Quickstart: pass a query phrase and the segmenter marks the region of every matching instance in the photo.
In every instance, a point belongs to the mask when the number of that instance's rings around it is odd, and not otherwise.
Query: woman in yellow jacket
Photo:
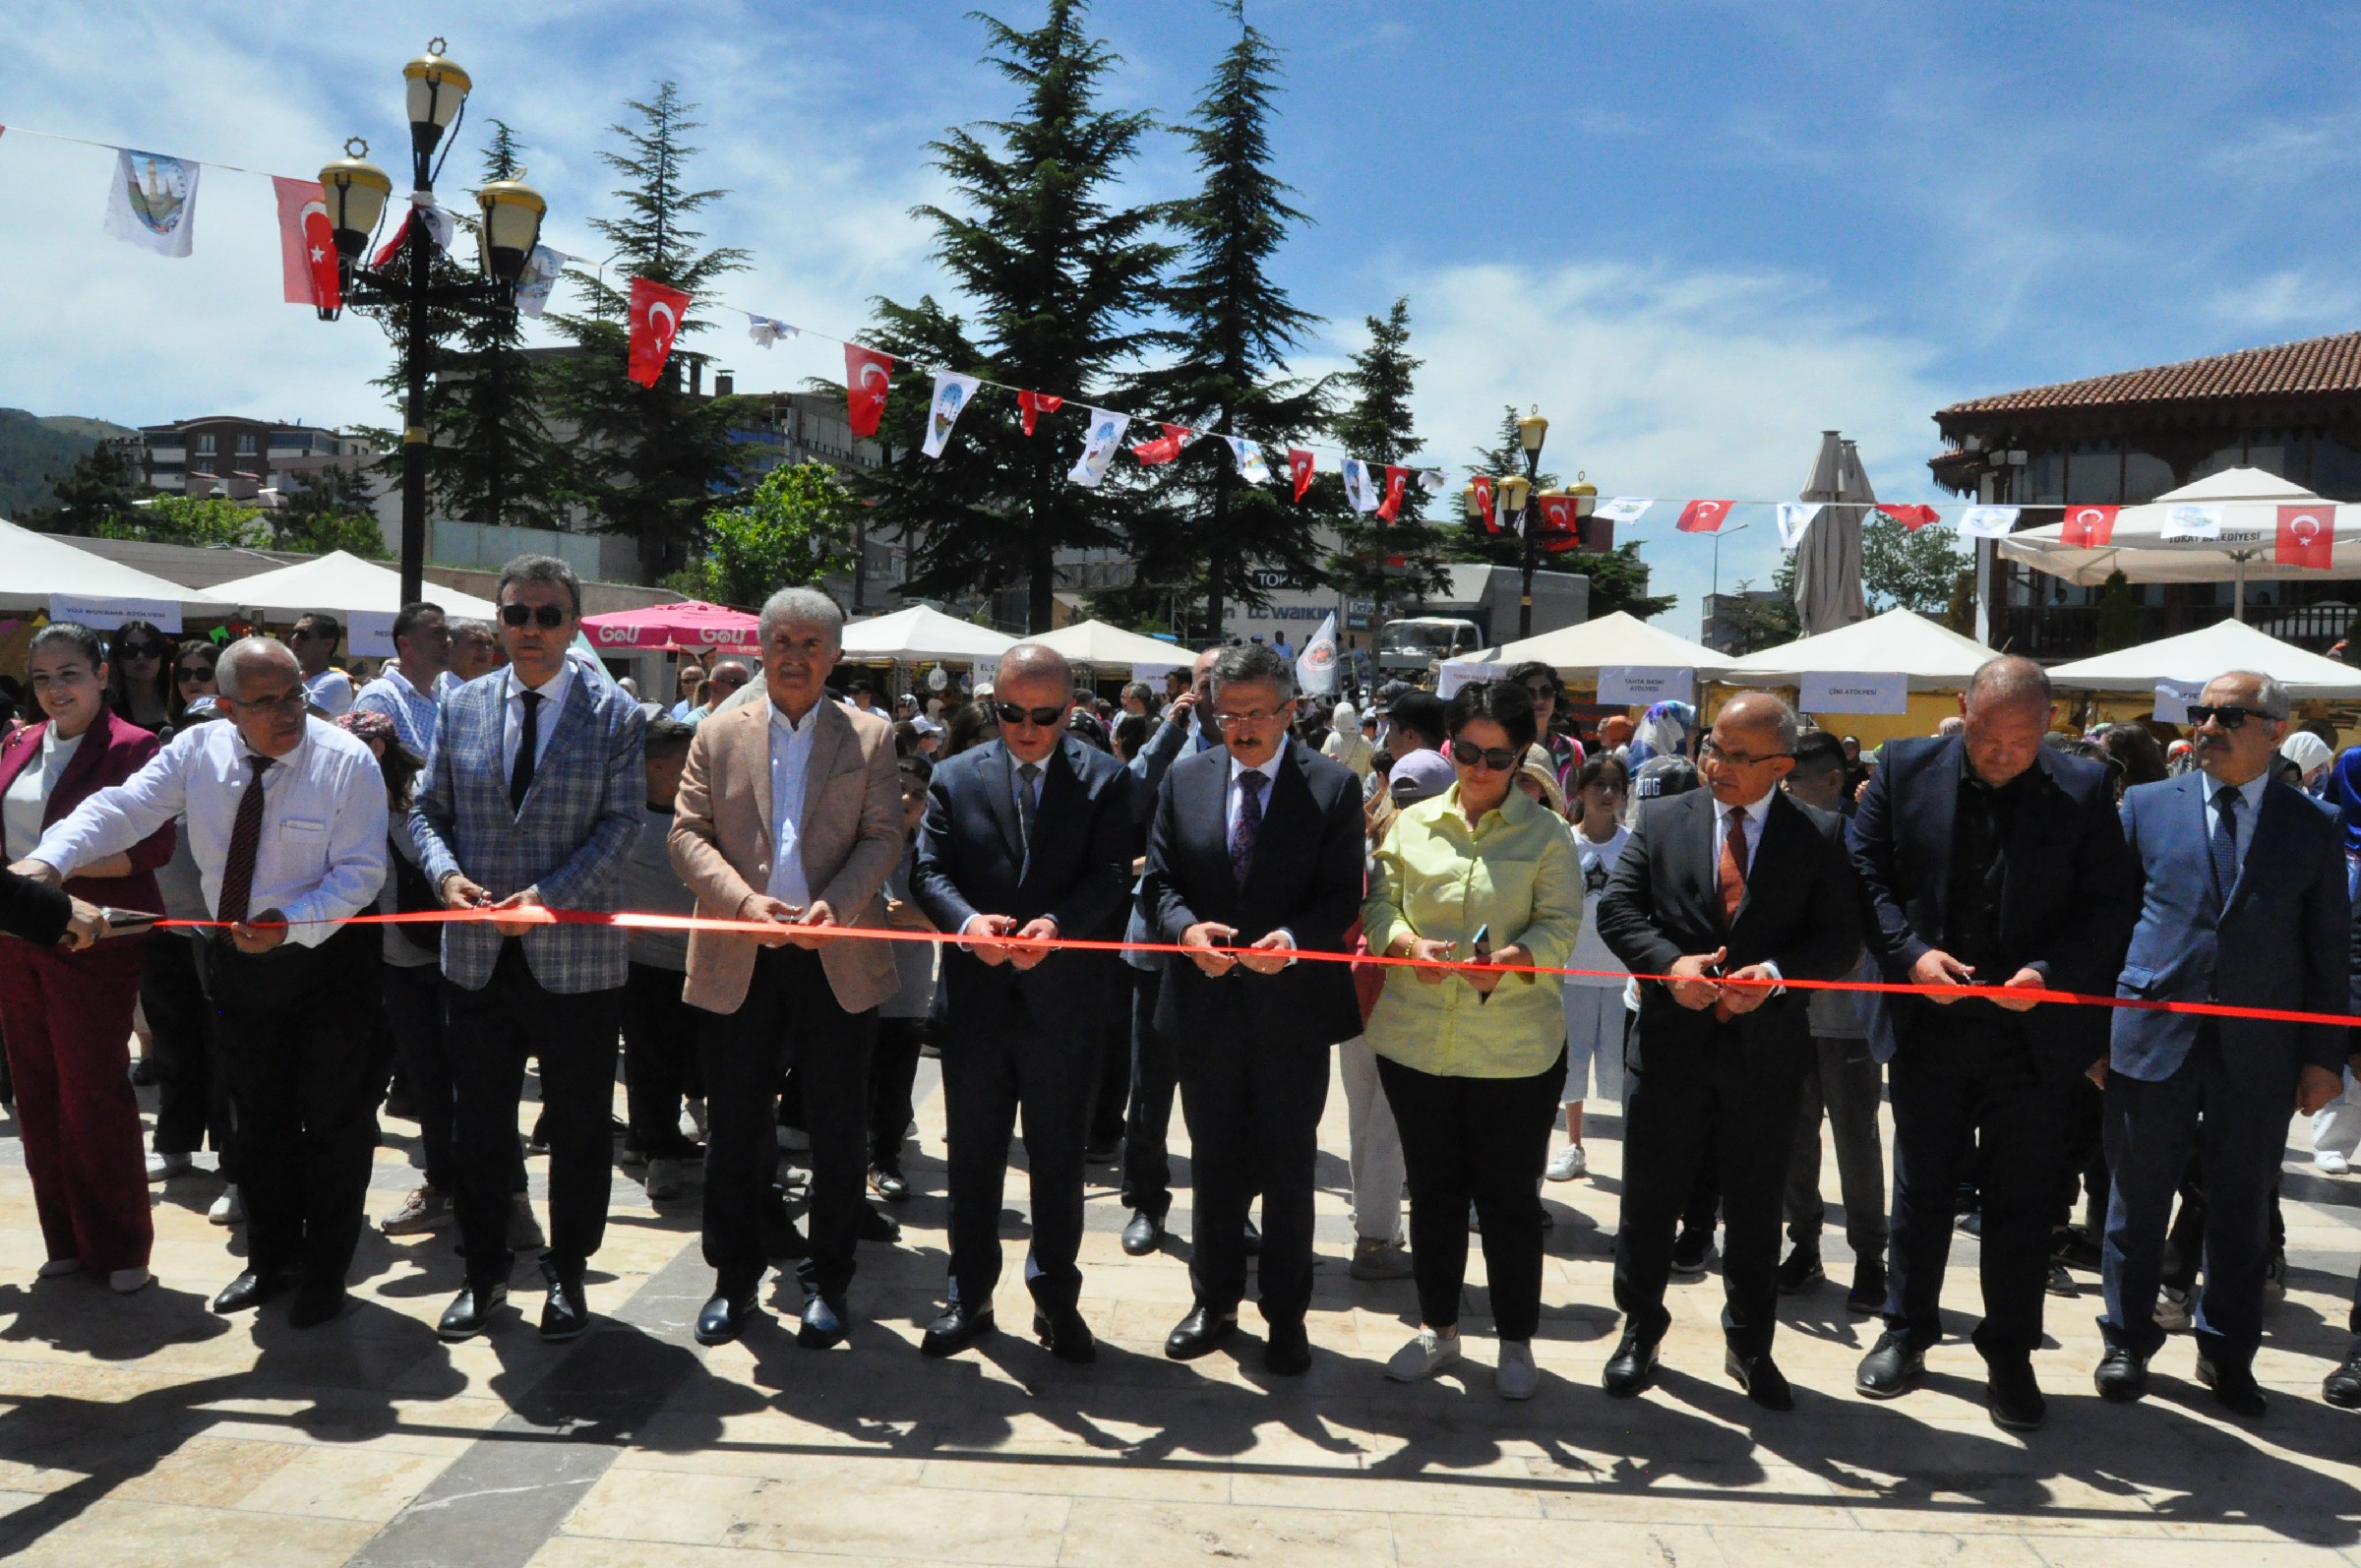
[[[1499,1351],[1495,1381],[1503,1398],[1529,1398],[1538,1382],[1530,1343],[1539,1321],[1544,1227],[1538,1191],[1554,1120],[1566,1042],[1560,977],[1391,966],[1365,1031],[1402,1138],[1411,1201],[1412,1255],[1422,1313],[1422,1330],[1386,1364],[1387,1376],[1402,1382],[1429,1376],[1460,1358],[1458,1316],[1466,1270],[1470,1203],[1479,1219]],[[1564,967],[1582,922],[1583,877],[1564,822],[1512,786],[1518,763],[1536,738],[1532,698],[1514,682],[1463,686],[1447,709],[1448,755],[1458,779],[1447,793],[1404,810],[1378,853],[1362,915],[1369,950],[1395,957]]]

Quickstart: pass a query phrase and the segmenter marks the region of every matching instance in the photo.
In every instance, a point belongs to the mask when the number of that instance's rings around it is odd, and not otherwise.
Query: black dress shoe
[[[1086,1163],[1094,1165],[1112,1165],[1120,1158],[1120,1139],[1103,1142],[1094,1141],[1087,1143],[1084,1151]]]
[[[1994,1422],[2005,1430],[2023,1432],[2036,1430],[2045,1422],[2046,1403],[2028,1359],[1989,1365],[1987,1382],[1987,1406]]]
[[[1603,1377],[1604,1390],[1612,1397],[1629,1398],[1638,1395],[1654,1383],[1658,1362],[1658,1345],[1654,1342],[1644,1342],[1635,1331],[1627,1331],[1605,1364]]]
[[[898,1223],[881,1211],[863,1201],[860,1206],[855,1228],[857,1240],[890,1244],[898,1242],[900,1236]]]
[[[2249,1366],[2218,1364],[2201,1354],[2196,1362],[2197,1380],[2212,1390],[2218,1403],[2234,1415],[2250,1419],[2262,1417],[2267,1412],[2267,1400]]]
[[[1789,1384],[1767,1352],[1751,1356],[1742,1356],[1733,1349],[1726,1352],[1725,1370],[1756,1406],[1775,1412],[1789,1412],[1795,1407]]]
[[[922,1339],[921,1351],[924,1355],[936,1357],[949,1357],[975,1344],[995,1330],[995,1316],[990,1308],[971,1313],[962,1303],[953,1302],[929,1324]]]
[[[341,1281],[319,1286],[307,1285],[299,1288],[288,1313],[288,1322],[291,1327],[299,1330],[322,1326],[340,1317],[350,1302]]]
[[[1672,1248],[1669,1269],[1670,1275],[1676,1279],[1701,1279],[1707,1272],[1707,1261],[1712,1249],[1711,1230],[1683,1231],[1677,1235]]]
[[[539,1334],[545,1343],[566,1343],[579,1338],[589,1327],[589,1316],[582,1287],[578,1279],[552,1278],[539,1323]]]
[[[751,1291],[744,1296],[734,1298],[725,1293],[718,1293],[707,1302],[697,1317],[694,1333],[697,1343],[708,1346],[722,1345],[738,1339],[752,1320],[759,1315],[755,1293]]]
[[[1086,1322],[1075,1307],[1065,1306],[1053,1311],[1037,1309],[1033,1321],[1033,1331],[1038,1341],[1058,1358],[1072,1364],[1088,1364],[1095,1361],[1097,1351],[1095,1340]]]
[[[1253,1258],[1259,1256],[1262,1240],[1261,1234],[1250,1217],[1243,1224],[1242,1242],[1243,1252],[1246,1257]]]
[[[1904,1331],[1889,1328],[1881,1336],[1856,1368],[1855,1389],[1860,1394],[1871,1399],[1893,1399],[1911,1391],[1924,1371],[1923,1354],[1910,1347]]]
[[[1180,1360],[1192,1359],[1207,1355],[1231,1339],[1238,1330],[1236,1313],[1218,1313],[1201,1303],[1194,1306],[1167,1337],[1164,1354],[1170,1358]]]
[[[798,1344],[808,1349],[824,1350],[843,1342],[848,1332],[846,1307],[841,1294],[807,1291],[797,1335]]]
[[[1126,1255],[1141,1256],[1156,1251],[1166,1234],[1163,1218],[1144,1209],[1134,1210],[1121,1235],[1121,1246]]]
[[[1274,1323],[1268,1327],[1264,1359],[1265,1370],[1275,1375],[1300,1376],[1308,1371],[1311,1363],[1311,1352],[1305,1327],[1302,1322]]]
[[[2361,1409],[2361,1341],[2357,1341],[2343,1363],[2323,1381],[2323,1399],[2331,1406],[2341,1409]]]
[[[485,1330],[491,1317],[507,1303],[509,1290],[506,1282],[479,1288],[472,1284],[462,1288],[439,1321],[438,1334],[444,1341],[456,1342],[471,1339]]]
[[[1854,1278],[1846,1298],[1846,1307],[1849,1312],[1860,1315],[1872,1315],[1883,1311],[1886,1304],[1888,1290],[1887,1274],[1882,1263],[1874,1259],[1856,1261]]]
[[[910,1184],[896,1164],[883,1163],[872,1166],[869,1178],[871,1187],[885,1201],[896,1203],[907,1202],[911,1196]]]
[[[2093,1384],[2101,1397],[2112,1403],[2132,1403],[2144,1398],[2148,1390],[2149,1372],[2146,1360],[2125,1347],[2110,1345],[2093,1374]]]
[[[1817,1245],[1797,1242],[1778,1268],[1775,1278],[1778,1292],[1782,1295],[1797,1295],[1825,1276],[1824,1265]]]
[[[288,1282],[284,1273],[250,1270],[242,1273],[220,1291],[212,1302],[212,1309],[217,1313],[226,1314],[259,1306],[279,1293]]]

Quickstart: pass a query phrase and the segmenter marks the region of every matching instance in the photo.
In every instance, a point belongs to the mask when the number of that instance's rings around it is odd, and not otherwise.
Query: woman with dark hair
[[[1548,752],[1555,765],[1561,789],[1568,784],[1570,772],[1585,759],[1581,746],[1572,736],[1554,732],[1553,723],[1563,691],[1555,669],[1543,661],[1527,661],[1511,669],[1508,679],[1526,691],[1535,708],[1536,742]]]
[[[108,706],[118,716],[154,735],[170,726],[175,710],[175,694],[171,673],[177,644],[152,625],[140,619],[123,622],[113,633],[108,647]]]
[[[2098,733],[2097,742],[2119,768],[2117,794],[2119,801],[2124,789],[2136,785],[2162,781],[2171,776],[2161,748],[2151,732],[2137,723],[2118,723],[2106,727]]]
[[[947,742],[942,752],[945,758],[999,738],[999,719],[991,704],[984,701],[969,701],[961,705],[949,720]]]
[[[1362,919],[1370,952],[1425,961],[1421,967],[1390,966],[1365,1030],[1401,1136],[1411,1200],[1411,1249],[1422,1313],[1421,1331],[1387,1362],[1386,1376],[1405,1383],[1432,1375],[1460,1358],[1458,1322],[1466,1270],[1470,1203],[1479,1219],[1499,1349],[1495,1385],[1504,1399],[1528,1399],[1539,1382],[1529,1343],[1540,1321],[1544,1218],[1538,1193],[1564,1076],[1565,1025],[1559,976],[1450,970],[1453,961],[1553,969],[1565,966],[1582,924],[1583,881],[1571,837],[1555,814],[1512,786],[1521,759],[1536,738],[1534,707],[1523,686],[1505,681],[1463,686],[1445,712],[1455,782],[1444,793],[1403,809],[1377,853]]]
[[[216,671],[219,650],[212,641],[193,639],[183,644],[173,660],[170,675],[173,690],[168,726],[176,732],[186,724],[188,706],[202,697],[218,698]]]
[[[16,1096],[21,1136],[48,1258],[37,1271],[44,1278],[85,1270],[103,1273],[116,1291],[128,1294],[148,1285],[152,1236],[139,1106],[129,1079],[128,1046],[147,936],[120,936],[81,951],[63,951],[13,938],[0,939],[0,1022]],[[0,749],[0,820],[11,865],[31,858],[44,833],[91,794],[128,780],[159,751],[155,737],[107,709],[108,664],[99,636],[77,624],[58,622],[34,633],[28,653],[28,682],[44,718],[12,734]],[[64,884],[67,892],[95,906],[161,910],[154,871],[171,858],[175,833],[165,826],[125,853],[99,860]]]

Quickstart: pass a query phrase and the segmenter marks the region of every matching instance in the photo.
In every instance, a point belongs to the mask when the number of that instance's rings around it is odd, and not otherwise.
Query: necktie
[[[248,919],[256,863],[262,834],[264,803],[263,774],[274,764],[272,758],[257,754],[247,756],[254,772],[239,801],[224,862],[216,918],[222,922],[239,923]]]
[[[1016,793],[1022,844],[1028,863],[1030,852],[1030,842],[1037,816],[1038,805],[1035,785],[1042,771],[1038,764],[1028,762],[1021,765],[1017,770],[1019,781]]]
[[[1241,890],[1246,880],[1255,850],[1262,818],[1261,791],[1269,780],[1259,771],[1247,771],[1241,774],[1238,781],[1241,796],[1237,823],[1233,832],[1230,850],[1235,879]]]
[[[1723,845],[1718,870],[1718,887],[1725,931],[1732,924],[1744,896],[1747,855],[1745,832],[1746,814],[1741,810],[1728,813],[1728,831]]]
[[[538,746],[537,707],[543,699],[540,694],[527,690],[521,693],[522,710],[518,750],[513,766],[510,787],[510,798],[513,811],[520,810],[534,777]]]
[[[2236,787],[2223,786],[2216,793],[2214,799],[2215,818],[2210,841],[2210,850],[2216,889],[2225,906],[2237,879],[2236,814],[2244,800]]]

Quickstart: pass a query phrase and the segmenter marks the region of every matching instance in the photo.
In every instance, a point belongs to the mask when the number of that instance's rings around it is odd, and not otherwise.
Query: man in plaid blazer
[[[497,590],[509,666],[454,691],[441,709],[430,768],[410,816],[424,871],[448,909],[617,911],[623,864],[637,834],[645,790],[640,708],[615,686],[567,660],[579,624],[579,580],[563,561],[526,555],[504,568]],[[455,1105],[458,1214],[468,1281],[440,1321],[445,1340],[472,1338],[505,1301],[513,1256],[506,1242],[525,1058],[540,1059],[544,1124],[551,1160],[544,1339],[571,1341],[588,1327],[581,1274],[602,1240],[610,1182],[610,1122],[617,1053],[619,995],[627,974],[626,934],[611,927],[540,924],[530,919],[447,926],[442,950]]]

